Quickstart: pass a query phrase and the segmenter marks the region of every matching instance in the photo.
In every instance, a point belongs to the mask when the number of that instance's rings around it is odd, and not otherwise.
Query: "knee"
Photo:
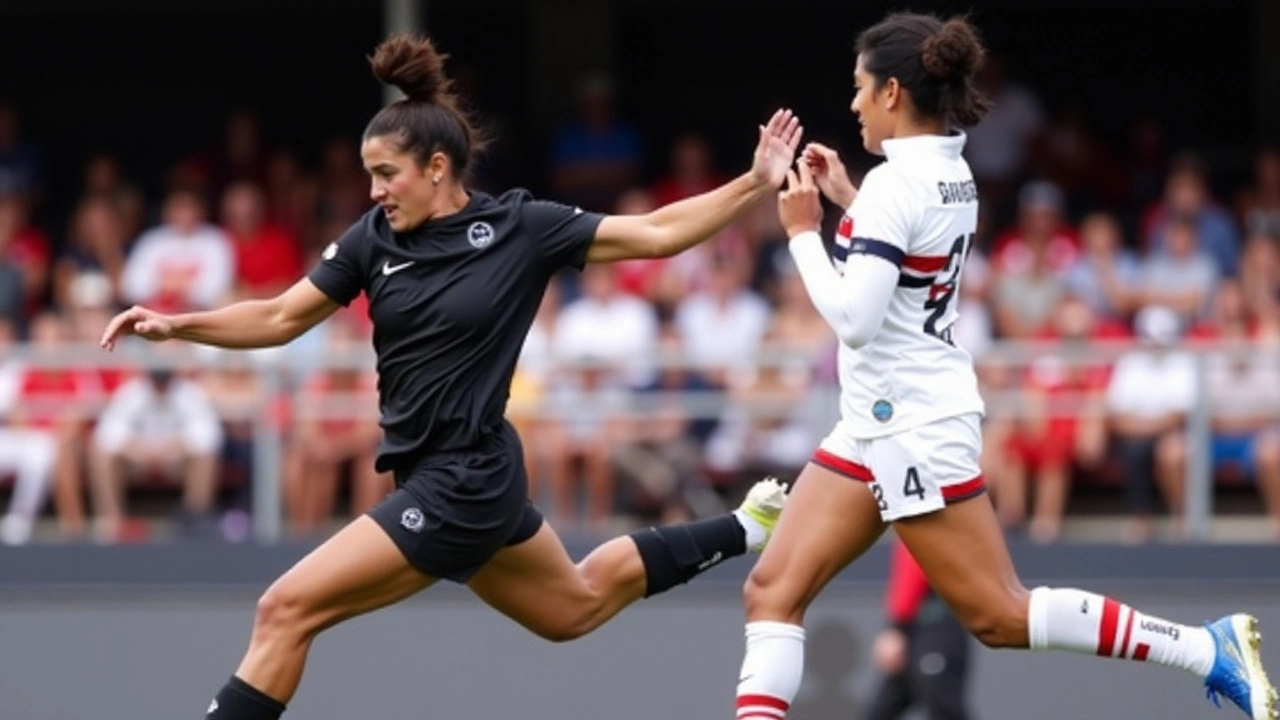
[[[565,643],[581,638],[595,628],[581,618],[570,618],[562,621],[558,621],[532,628],[537,635],[543,639],[556,644]]]
[[[1029,592],[1022,588],[1012,589],[998,601],[994,602],[988,601],[970,608],[964,608],[957,611],[957,615],[971,635],[986,647],[993,648],[1024,648],[1029,646],[1028,618]]]
[[[570,607],[566,607],[565,611],[536,624],[529,626],[531,630],[540,637],[552,643],[564,643],[578,639],[590,633],[600,625],[600,612],[602,603],[587,601]]]
[[[796,593],[790,591],[785,580],[785,575],[764,563],[757,563],[748,576],[743,589],[744,607],[748,620],[776,620],[799,623],[802,619],[805,604],[802,598],[795,597]]]
[[[304,595],[287,576],[278,580],[269,587],[258,600],[256,608],[253,634],[255,639],[259,640],[284,636],[305,637],[318,632],[319,626],[315,619],[311,606]]]

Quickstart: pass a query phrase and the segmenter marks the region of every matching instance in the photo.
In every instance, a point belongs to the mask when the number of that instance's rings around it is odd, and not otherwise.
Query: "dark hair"
[[[875,77],[878,86],[892,77],[909,93],[915,109],[921,116],[942,119],[950,125],[964,127],[977,124],[991,105],[976,86],[975,77],[984,60],[985,50],[977,32],[964,17],[958,17],[943,21],[931,15],[895,13],[860,34],[855,49],[863,58],[864,69]]]
[[[435,152],[443,152],[451,161],[455,177],[464,178],[475,154],[483,149],[484,139],[465,112],[460,108],[458,98],[452,91],[452,83],[444,71],[444,63],[448,56],[438,52],[429,37],[394,35],[383,41],[369,58],[373,73],[380,82],[398,88],[406,97],[385,107],[376,114],[365,129],[363,138],[393,137],[401,151],[412,153],[420,165],[425,165]]]

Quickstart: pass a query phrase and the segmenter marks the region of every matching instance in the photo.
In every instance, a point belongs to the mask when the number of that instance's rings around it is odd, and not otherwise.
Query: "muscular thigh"
[[[369,517],[362,515],[302,559],[281,577],[268,592],[268,596],[305,614],[318,629],[399,601],[428,587],[437,580],[415,569],[388,535]]]
[[[626,540],[609,544],[597,552],[618,552],[618,562],[594,563],[618,577],[593,577],[573,562],[552,527],[544,521],[535,534],[524,542],[502,549],[469,580],[468,587],[485,602],[535,633],[547,637],[577,635],[575,624],[591,622],[590,613],[597,608],[601,588],[613,587],[619,578],[632,577],[634,586],[621,593],[610,593],[620,598],[638,598],[644,594],[645,578],[638,554]]]
[[[750,620],[775,620],[800,623],[805,609],[832,577],[873,544],[885,528],[875,499],[866,483],[811,462],[804,469],[795,483],[774,533],[752,572],[747,591],[747,611]]]
[[[988,497],[983,495],[947,506],[942,510],[925,515],[907,518],[894,523],[895,531],[925,572],[933,588],[971,629],[984,618],[1021,617],[1026,594],[1017,575],[1002,532]]]

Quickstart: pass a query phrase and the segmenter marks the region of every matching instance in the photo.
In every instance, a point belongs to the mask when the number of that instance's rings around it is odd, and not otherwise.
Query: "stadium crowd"
[[[257,433],[269,426],[284,439],[279,471],[288,526],[297,535],[322,532],[337,512],[361,513],[391,486],[370,462],[378,440],[376,382],[366,362],[334,362],[368,347],[369,322],[359,302],[281,351],[247,353],[161,351],[163,369],[75,362],[94,345],[112,312],[134,302],[166,311],[207,308],[235,299],[273,295],[297,280],[370,204],[356,137],[332,140],[309,158],[271,145],[254,112],[231,114],[221,143],[189,154],[160,180],[134,178],[112,152],[86,158],[74,197],[50,197],[37,128],[23,127],[20,107],[0,103],[0,474],[11,491],[0,540],[24,544],[46,514],[60,538],[124,543],[148,536],[140,503],[180,493],[177,527],[189,537],[243,537]],[[983,229],[965,271],[956,341],[976,356],[989,402],[984,470],[1006,527],[1045,542],[1056,539],[1074,487],[1109,486],[1113,509],[1131,515],[1130,539],[1151,538],[1153,516],[1183,511],[1188,453],[1207,452],[1215,479],[1225,485],[1255,483],[1277,539],[1280,534],[1280,151],[1257,150],[1248,177],[1223,176],[1220,163],[1169,147],[1158,121],[1140,120],[1122,146],[1100,140],[1080,113],[1049,114],[1033,90],[1010,79],[995,61],[984,78],[996,108],[970,135],[967,153],[983,197]],[[522,433],[535,494],[558,524],[600,530],[615,521],[671,520],[718,511],[762,472],[791,478],[817,445],[834,395],[834,337],[810,304],[790,260],[772,201],[743,222],[678,258],[593,267],[553,285],[527,340],[509,411]],[[580,114],[549,140],[544,177],[528,179],[552,199],[596,209],[638,213],[710,188],[725,178],[706,136],[692,131],[671,141],[662,171],[649,174],[652,150],[641,130],[615,114],[611,83],[597,76],[580,87]],[[1200,402],[1211,410],[1210,447],[1189,443],[1186,419]],[[475,179],[479,188],[499,186],[487,173],[502,165],[501,146]],[[280,393],[263,390],[261,369],[281,369]],[[165,189],[157,198],[141,190],[152,183]]]

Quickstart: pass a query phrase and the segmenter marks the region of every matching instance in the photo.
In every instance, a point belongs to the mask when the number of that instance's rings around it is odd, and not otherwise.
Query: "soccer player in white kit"
[[[797,479],[774,535],[745,584],[746,652],[737,689],[737,720],[783,719],[802,681],[804,610],[832,577],[874,543],[890,522],[928,576],[930,583],[978,640],[989,646],[1070,651],[1177,666],[1202,677],[1213,701],[1225,695],[1254,720],[1277,720],[1277,697],[1262,668],[1256,619],[1235,614],[1204,627],[1182,625],[1144,614],[1110,598],[1072,588],[1024,588],[1014,568],[979,472],[981,402],[970,357],[950,339],[962,269],[976,230],[978,197],[969,168],[961,156],[966,136],[959,129],[977,123],[987,106],[973,82],[985,52],[973,28],[964,20],[895,13],[858,38],[853,108],[866,150],[885,157],[855,190],[834,150],[813,143],[807,147],[778,203],[793,255],[812,301],[840,337],[841,418]],[[833,258],[827,256],[820,234],[820,193],[847,210],[840,223]]]

